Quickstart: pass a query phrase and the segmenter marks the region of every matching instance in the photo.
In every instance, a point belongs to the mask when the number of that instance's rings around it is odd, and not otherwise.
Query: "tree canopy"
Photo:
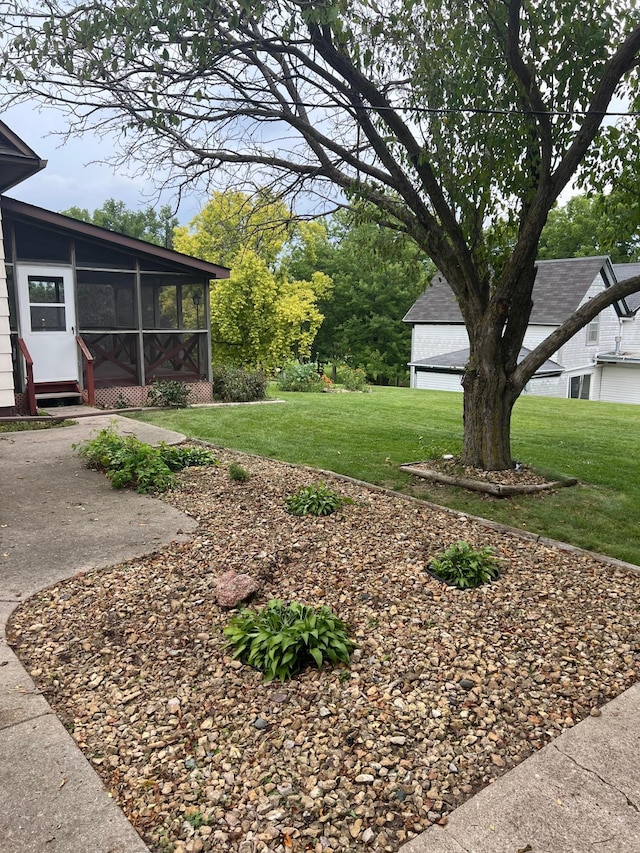
[[[72,128],[118,128],[125,153],[166,169],[169,164],[185,180],[226,175],[236,180],[258,181],[293,196],[306,192],[356,203],[363,198],[377,209],[379,221],[410,236],[444,274],[458,301],[469,337],[470,353],[464,376],[464,462],[489,468],[510,467],[510,422],[513,405],[535,370],[609,303],[640,288],[640,279],[630,279],[591,299],[518,364],[518,358],[531,311],[537,246],[550,209],[571,180],[614,182],[627,166],[629,149],[639,147],[635,114],[612,122],[605,117],[614,96],[633,106],[637,103],[640,14],[634,0],[592,0],[586,15],[583,0],[384,0],[262,0],[219,0],[213,4],[189,0],[95,0],[89,5],[68,0],[49,0],[44,13],[40,4],[14,0],[4,18],[4,75],[19,93],[68,106]],[[501,243],[501,221],[513,226],[518,236],[513,246]]]
[[[319,298],[329,299],[332,287],[331,279],[323,272],[308,268],[306,278],[291,276],[281,261],[296,229],[291,213],[285,204],[262,191],[252,195],[238,191],[215,192],[187,227],[178,227],[175,231],[175,249],[190,255],[231,267],[231,276],[212,283],[210,306],[211,312],[212,356],[215,361],[273,369],[292,357],[308,358],[323,317],[318,307]]]
[[[129,210],[124,202],[111,198],[106,200],[102,206],[91,213],[85,208],[74,207],[61,211],[63,214],[79,220],[94,224],[112,231],[172,249],[174,228],[178,225],[178,219],[174,215],[170,205],[164,205],[157,211],[152,207],[148,207],[142,210]]]
[[[435,271],[433,265],[413,242],[403,234],[389,230],[373,222],[355,220],[344,212],[335,215],[326,222],[302,225],[303,238],[296,244],[286,262],[288,270],[301,277],[313,270],[321,270],[333,279],[332,299],[321,299],[318,306],[325,317],[314,342],[313,351],[320,361],[345,360],[350,366],[363,368],[371,380],[383,384],[406,379],[410,348],[410,331],[402,321],[403,316],[429,282]]]
[[[253,194],[230,189],[223,192],[214,192],[205,206],[192,220],[188,227],[180,226],[175,229],[175,245],[179,251],[219,264],[230,266],[247,252],[253,252],[273,269],[285,245],[295,234],[296,224],[293,215],[285,203],[263,190]]]
[[[576,195],[563,206],[552,209],[542,233],[538,253],[539,259],[547,259],[609,255],[615,264],[640,260],[640,203],[636,198],[628,199],[618,189],[605,195],[597,194],[592,196]]]

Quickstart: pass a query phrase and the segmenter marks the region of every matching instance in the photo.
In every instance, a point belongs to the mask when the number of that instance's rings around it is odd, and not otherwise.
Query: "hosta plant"
[[[165,491],[173,486],[175,482],[174,472],[189,466],[216,464],[216,460],[210,451],[200,448],[171,447],[164,444],[154,447],[142,442],[132,435],[126,437],[119,434],[111,426],[100,431],[93,437],[76,448],[88,467],[103,471],[115,488],[130,487],[141,493]]]
[[[475,550],[467,541],[460,540],[444,551],[440,557],[432,561],[429,565],[430,572],[443,581],[460,589],[474,588],[499,578],[498,560],[490,546]]]
[[[336,492],[328,487],[322,482],[302,488],[288,497],[285,503],[287,511],[293,515],[302,516],[308,515],[319,516],[326,516],[331,514],[341,507],[347,499],[343,498]]]
[[[260,610],[243,609],[231,619],[224,631],[227,641],[227,647],[233,649],[233,657],[261,671],[266,681],[277,679],[284,682],[308,666],[321,667],[324,662],[348,664],[351,652],[355,646],[347,635],[345,626],[327,605],[316,609],[296,602],[285,604],[279,600],[273,599]]]

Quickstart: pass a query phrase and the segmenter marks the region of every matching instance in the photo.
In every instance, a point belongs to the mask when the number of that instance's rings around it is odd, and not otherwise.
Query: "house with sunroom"
[[[150,384],[158,380],[176,380],[189,384],[191,403],[211,400],[209,281],[229,277],[229,269],[89,224],[3,195],[6,191],[47,166],[10,128],[0,121],[0,334],[0,416],[36,412],[36,407],[60,398],[111,407],[125,402],[133,406],[144,404]]]
[[[587,399],[640,404],[640,293],[635,293],[605,309],[539,368],[523,392],[536,395]],[[437,273],[432,283],[419,297],[403,319],[412,327],[411,359],[409,363],[411,387],[435,390],[462,391],[461,381],[469,355],[468,337],[456,299],[443,276]],[[608,256],[539,261],[533,292],[533,308],[520,355],[521,360],[589,299],[621,280],[640,274],[640,264],[612,264]]]

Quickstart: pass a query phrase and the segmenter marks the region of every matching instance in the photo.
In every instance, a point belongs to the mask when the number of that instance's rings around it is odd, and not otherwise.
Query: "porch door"
[[[77,345],[75,339],[75,308],[73,294],[73,278],[71,269],[31,265],[27,266],[19,265],[16,270],[20,318],[20,333],[28,348],[34,363],[34,382],[39,382],[79,381],[79,372]]]

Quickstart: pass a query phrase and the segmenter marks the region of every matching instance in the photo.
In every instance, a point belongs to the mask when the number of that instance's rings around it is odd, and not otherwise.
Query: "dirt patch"
[[[180,475],[180,489],[165,498],[197,519],[200,527],[192,543],[171,546],[151,556],[59,584],[20,606],[10,621],[9,640],[151,850],[257,853],[299,851],[397,851],[403,842],[435,823],[469,796],[637,680],[640,658],[637,629],[640,578],[592,559],[493,531],[463,517],[322,475],[325,481],[353,502],[329,518],[295,518],[284,511],[284,497],[320,478],[307,471],[267,460],[220,451],[218,469],[192,469]],[[350,668],[307,670],[288,684],[264,684],[259,673],[232,661],[224,649],[222,630],[230,617],[213,602],[216,579],[231,568],[261,578],[260,605],[273,597],[332,607],[347,622],[358,645]],[[446,587],[426,574],[427,563],[458,539],[494,548],[503,561],[499,581],[469,592]],[[244,485],[229,480],[228,465],[235,460],[252,473]]]

